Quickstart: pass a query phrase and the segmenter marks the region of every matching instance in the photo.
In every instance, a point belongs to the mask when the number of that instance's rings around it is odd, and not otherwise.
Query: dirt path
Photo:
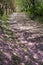
[[[40,65],[40,63],[43,63],[43,24],[40,25],[39,23],[36,23],[31,20],[23,13],[14,13],[9,17],[9,21],[7,22],[9,22],[9,26],[10,30],[12,30],[15,35],[15,38],[16,42],[11,40],[9,41],[4,41],[4,38],[7,36],[0,33],[0,49],[1,53],[0,54],[0,58],[4,59],[2,60],[0,60],[0,64],[5,65],[15,65],[13,64],[18,65]],[[16,61],[14,62],[12,59],[12,55],[16,58],[18,57],[19,59],[19,61],[18,59],[16,64]],[[15,60],[17,59],[14,59],[14,61]],[[3,53],[2,54],[2,52],[3,52]],[[16,57],[16,56],[17,56],[17,57]]]

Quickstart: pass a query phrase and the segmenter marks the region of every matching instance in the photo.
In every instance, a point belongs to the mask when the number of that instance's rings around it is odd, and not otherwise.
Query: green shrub
[[[37,0],[39,1],[35,0],[22,0],[20,4],[20,7],[22,6],[22,8],[20,8],[21,10],[22,13],[24,11],[29,14],[29,16],[33,17],[38,16],[43,16],[43,1],[39,0],[41,1]],[[19,1],[20,0],[18,0],[18,1]]]

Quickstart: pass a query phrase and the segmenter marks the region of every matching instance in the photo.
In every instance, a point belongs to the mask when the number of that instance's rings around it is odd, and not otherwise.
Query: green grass
[[[38,17],[40,16],[38,16],[34,18],[34,21],[39,23],[43,24],[43,16]]]
[[[5,15],[1,16],[0,15],[0,20],[7,21],[8,19],[8,15],[3,14]]]
[[[4,14],[2,17],[3,22],[4,21],[7,21],[8,20],[8,16]]]

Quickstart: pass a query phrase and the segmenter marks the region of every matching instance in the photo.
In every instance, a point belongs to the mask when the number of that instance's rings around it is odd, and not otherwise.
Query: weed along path
[[[9,17],[9,21],[8,19],[9,27],[8,26],[9,30],[7,29],[5,32],[5,28],[3,33],[2,31],[1,33],[1,29],[0,32],[0,65],[39,65],[43,64],[43,24],[41,24],[34,22],[28,18],[26,14],[22,13],[14,13],[10,16]],[[6,32],[7,30],[8,34],[4,33]]]

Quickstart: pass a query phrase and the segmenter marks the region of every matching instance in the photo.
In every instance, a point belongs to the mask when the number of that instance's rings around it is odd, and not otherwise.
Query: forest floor
[[[15,39],[15,40],[10,39],[6,40],[9,35],[6,34],[1,32],[0,30],[0,65],[41,65],[39,64],[43,63],[43,24],[37,23],[33,21],[29,18],[28,18],[26,14],[22,13],[13,13],[13,14],[9,16],[9,21],[8,19],[9,25],[9,29],[13,32],[12,37],[16,38]]]

